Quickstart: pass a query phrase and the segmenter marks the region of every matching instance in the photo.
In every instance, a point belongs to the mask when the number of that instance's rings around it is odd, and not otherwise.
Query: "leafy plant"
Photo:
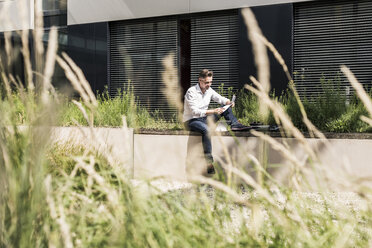
[[[166,120],[159,111],[155,111],[152,115],[144,108],[140,106],[134,95],[132,90],[129,87],[126,91],[118,89],[118,94],[114,97],[110,97],[107,90],[101,94],[97,94],[97,108],[95,108],[93,115],[94,117],[93,122],[94,126],[103,127],[118,127],[122,125],[122,116],[126,116],[127,124],[129,127],[136,128],[165,129],[180,129],[180,124],[171,119],[172,120]],[[72,126],[78,124],[83,126],[88,124],[79,108],[73,103],[69,99],[65,99],[63,111],[60,119],[60,123],[65,126]],[[83,103],[81,99],[79,103]]]

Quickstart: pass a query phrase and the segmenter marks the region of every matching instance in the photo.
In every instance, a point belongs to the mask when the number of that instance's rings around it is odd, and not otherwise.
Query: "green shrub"
[[[321,90],[318,94],[308,96],[301,99],[308,117],[310,121],[316,125],[321,131],[330,131],[332,132],[337,130],[352,131],[352,126],[348,125],[352,122],[358,122],[359,118],[358,113],[359,113],[358,106],[353,104],[347,106],[347,97],[345,91],[341,86],[340,79],[338,75],[332,80],[327,80],[323,76],[320,80]],[[307,131],[306,127],[303,122],[303,118],[300,111],[298,104],[292,92],[288,90],[283,100],[284,105],[286,110],[296,127],[303,131]],[[344,115],[346,114],[351,118],[356,118],[353,120],[350,119],[348,123],[343,123],[342,119],[348,118]],[[336,124],[339,128],[334,128]],[[355,114],[350,115],[351,111]]]
[[[337,204],[337,199],[332,198],[328,199],[329,191],[316,193],[315,198],[266,178],[259,190],[253,190],[251,184],[244,183],[239,176],[244,174],[242,170],[232,181],[208,181],[224,187],[209,186],[195,183],[184,189],[177,189],[164,192],[149,182],[143,181],[138,185],[129,177],[124,169],[128,164],[110,164],[107,158],[110,154],[98,154],[77,146],[50,145],[51,130],[49,128],[58,112],[47,108],[58,104],[51,100],[48,105],[36,104],[35,97],[18,97],[20,102],[12,101],[13,97],[0,101],[0,125],[0,247],[64,247],[68,246],[85,247],[336,247],[342,245],[349,247],[367,247],[371,239],[372,214],[370,209],[356,208],[347,204]],[[26,127],[18,128],[15,118],[24,107],[27,118],[22,119]],[[370,205],[370,198],[358,198],[363,204]],[[272,191],[271,186],[278,186],[277,191]],[[157,118],[163,118],[161,113],[156,113]],[[244,199],[237,202],[236,195]],[[123,109],[119,113],[131,113]],[[252,101],[253,96],[244,101]],[[242,165],[234,164],[235,169]],[[101,111],[108,110],[106,105]]]
[[[368,112],[362,103],[358,103],[360,104],[353,104],[347,107],[347,108],[346,112],[342,114],[339,118],[332,120],[327,123],[326,124],[326,130],[332,132],[342,133],[351,132],[369,132],[371,131],[371,127],[366,123],[361,120],[360,121],[360,116],[364,115],[367,116]]]
[[[97,99],[98,105],[92,114],[87,108],[89,115],[93,114],[93,125],[100,127],[118,127],[122,126],[122,117],[125,116],[128,126],[134,128],[170,129],[180,129],[181,125],[175,119],[166,120],[159,111],[155,111],[152,115],[145,108],[141,107],[133,93],[129,88],[127,91],[119,90],[117,96],[111,98],[107,90],[103,93],[97,95]],[[65,99],[64,106],[60,119],[60,123],[64,126],[72,126],[77,124],[82,125],[86,125],[88,124],[79,108],[73,103],[69,99]]]
[[[237,118],[241,120],[242,123],[247,124],[254,122],[266,122],[263,118],[259,111],[259,102],[257,96],[250,92],[244,89],[241,89],[237,94],[236,105],[234,109],[233,109],[235,114]]]
[[[320,80],[321,91],[319,93],[302,97],[301,100],[310,121],[317,126],[320,130],[328,132],[370,132],[370,127],[360,119],[361,114],[369,116],[365,108],[355,95],[347,96],[342,86],[340,77],[338,75],[333,79],[327,79],[323,76]],[[261,122],[267,124],[274,124],[275,121],[271,112],[267,120],[263,118],[259,111],[259,102],[257,96],[247,90],[243,89],[236,93],[237,95],[236,107],[234,108],[234,112],[241,121],[246,124],[254,122]],[[280,96],[275,96],[275,92],[271,92],[271,97],[281,104],[291,119],[294,125],[301,130],[306,132],[307,128],[304,123],[300,108],[292,91],[288,89]]]
[[[360,120],[360,115],[368,115],[365,109],[355,95],[351,96],[346,96],[345,91],[341,86],[339,77],[329,80],[323,77],[319,81],[322,89],[320,94],[310,95],[301,99],[308,117],[320,130],[328,132],[370,132],[369,126]],[[122,117],[125,116],[129,127],[162,130],[176,130],[183,129],[183,126],[176,115],[170,118],[163,115],[161,111],[157,110],[150,114],[146,109],[142,107],[134,95],[131,89],[125,91],[119,90],[116,97],[110,97],[107,90],[103,94],[97,94],[97,99],[98,105],[92,114],[87,107],[86,110],[90,116],[94,116],[93,121],[93,126],[104,127],[118,127],[122,125]],[[231,99],[233,94],[237,95],[236,105],[233,111],[237,118],[244,124],[248,125],[253,122],[260,122],[266,124],[274,124],[275,121],[271,112],[266,120],[259,111],[259,102],[256,95],[244,89],[234,92],[232,87],[226,88],[222,83],[217,90],[220,94]],[[0,105],[0,110],[7,111],[9,104],[13,104],[14,110],[8,123],[17,123],[17,125],[22,125],[31,121],[28,109],[32,110],[36,108],[38,104],[35,100],[37,96],[20,91],[14,91],[8,101],[2,101]],[[290,117],[295,126],[303,131],[307,132],[297,101],[292,92],[289,89],[279,96],[275,96],[275,92],[271,93],[271,98],[276,99],[283,107]],[[72,103],[70,99],[59,96],[60,100],[61,112],[58,123],[63,126],[88,125],[88,124],[78,107]],[[8,98],[3,91],[2,98]],[[27,102],[27,106],[23,103]]]

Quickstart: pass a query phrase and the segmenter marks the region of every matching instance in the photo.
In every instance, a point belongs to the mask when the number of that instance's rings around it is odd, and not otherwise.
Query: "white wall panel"
[[[108,21],[132,19],[149,17],[171,15],[207,11],[229,9],[254,6],[274,4],[309,1],[310,0],[109,0],[68,0],[68,25]]]
[[[149,17],[171,15],[175,14],[188,13],[189,11],[189,0],[109,0],[111,1],[103,0],[68,0],[68,25],[97,22],[120,20]]]
[[[287,3],[309,1],[311,0],[189,0],[190,2],[190,11],[191,13],[198,12],[218,10],[230,9],[246,7],[251,7],[256,6],[267,5]]]
[[[0,32],[19,30],[26,29],[34,29],[34,1],[26,0],[0,0]]]

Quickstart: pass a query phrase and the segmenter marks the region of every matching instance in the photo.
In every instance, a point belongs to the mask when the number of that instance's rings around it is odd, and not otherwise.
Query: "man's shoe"
[[[251,125],[249,126],[261,126],[264,124],[260,122],[253,122],[249,124]]]
[[[235,123],[231,125],[231,130],[234,131],[248,131],[252,129],[252,127],[250,126],[246,126],[242,124],[239,122]]]
[[[213,165],[214,164],[210,164],[209,166],[208,164],[207,170],[207,174],[215,174],[215,169]]]
[[[280,131],[280,127],[277,125],[270,125],[269,130],[271,132],[279,132]]]

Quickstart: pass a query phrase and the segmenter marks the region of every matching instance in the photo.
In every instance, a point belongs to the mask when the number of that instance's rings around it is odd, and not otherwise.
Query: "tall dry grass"
[[[42,20],[39,16],[36,20],[36,29],[34,33],[36,61],[32,61],[25,47],[22,53],[28,70],[33,63],[37,71],[28,71],[26,87],[4,69],[13,61],[1,61],[1,80],[4,86],[0,103],[0,247],[367,247],[371,245],[371,203],[369,187],[359,187],[360,181],[348,178],[346,173],[341,173],[343,182],[336,181],[335,172],[329,172],[326,165],[318,158],[316,149],[293,124],[281,105],[269,97],[267,84],[269,72],[265,63],[257,62],[261,77],[257,80],[252,77],[253,86],[246,87],[261,99],[261,103],[273,112],[278,123],[283,126],[283,135],[296,138],[308,156],[304,162],[297,157],[288,143],[283,143],[263,133],[251,132],[281,153],[290,162],[291,170],[288,176],[289,185],[276,180],[268,173],[266,164],[250,154],[244,154],[262,176],[256,179],[230,156],[228,148],[224,148],[225,162],[221,162],[222,171],[218,180],[191,175],[192,184],[182,190],[163,191],[146,181],[135,187],[123,168],[128,165],[116,161],[109,150],[102,152],[95,148],[103,143],[92,126],[97,106],[97,100],[81,71],[66,54],[56,55],[56,33],[50,36],[46,55],[41,40]],[[90,129],[86,143],[90,144],[91,148],[51,145],[51,127],[57,119],[59,100],[50,83],[54,61],[64,69],[67,77],[82,99],[74,103],[81,112]],[[259,48],[255,55],[263,61],[268,61],[264,47],[270,45],[262,37],[251,13],[247,11],[250,35]],[[174,68],[167,58],[165,68],[164,80],[167,86],[166,94],[174,93],[176,81]],[[17,125],[18,111],[17,98],[24,104],[27,117],[22,127]],[[329,192],[327,188],[335,185],[341,190],[351,192],[349,202],[336,193]],[[310,173],[317,176],[320,185],[309,185],[307,177]],[[316,137],[324,137],[311,124],[306,123]],[[129,132],[125,118],[123,118],[122,132]],[[12,53],[8,35],[6,52]],[[35,7],[40,15],[40,0]],[[14,88],[21,97],[14,98]],[[308,191],[316,187],[317,193]],[[181,110],[179,103],[173,103]],[[365,95],[359,88],[360,96]],[[347,75],[352,75],[344,68]]]

